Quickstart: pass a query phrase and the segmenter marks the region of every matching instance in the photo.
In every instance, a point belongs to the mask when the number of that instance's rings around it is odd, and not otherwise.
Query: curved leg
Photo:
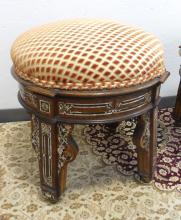
[[[69,125],[60,123],[58,125],[58,150],[57,148],[58,156],[58,164],[59,182],[60,191],[62,194],[65,190],[66,186],[67,168],[68,163],[72,161],[76,158],[78,151],[78,147],[76,143],[72,137],[71,134],[73,130],[73,125]]]
[[[67,125],[59,123],[55,124],[48,123],[41,120],[33,115],[32,118],[32,145],[36,152],[38,157],[40,174],[40,179],[42,192],[44,196],[53,202],[56,202],[61,194],[64,192],[66,184],[67,168],[68,163],[75,159],[78,152],[78,148],[75,142],[71,136],[71,133],[73,129],[73,125]]]
[[[140,175],[140,179],[144,182],[149,182],[152,180],[154,173],[154,169],[156,164],[156,160],[157,140],[157,107],[153,109],[149,111],[151,112],[145,114],[138,117],[138,120],[136,128],[133,137],[133,141],[136,146],[137,146],[138,160],[138,174]]]

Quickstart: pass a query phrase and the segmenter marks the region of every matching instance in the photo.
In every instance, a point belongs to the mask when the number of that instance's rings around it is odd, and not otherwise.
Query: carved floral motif
[[[33,94],[27,91],[26,91],[22,88],[21,87],[20,92],[21,96],[24,101],[31,106],[35,108],[39,107],[38,106],[38,102],[37,97]]]
[[[42,144],[41,148],[42,158],[42,164],[43,178],[46,184],[50,186],[52,186],[52,144],[51,129],[51,125],[45,123],[41,123],[41,140]]]
[[[133,110],[136,108],[144,106],[145,104],[149,104],[151,101],[151,93],[149,92],[146,93],[133,98],[129,98],[124,100],[117,100],[116,102],[112,101],[113,102],[98,103],[94,104],[76,103],[71,103],[59,102],[58,106],[59,110],[59,114],[68,115],[96,115],[94,114],[102,115],[106,115],[110,114],[119,113],[127,111]],[[85,109],[89,109],[88,110],[86,113]],[[89,110],[93,109],[93,111],[92,112]]]
[[[51,193],[53,192],[46,191],[42,191],[42,195],[46,198],[44,199],[49,199],[50,201],[55,202],[57,201],[57,197],[53,194]]]
[[[64,152],[65,152],[65,150],[68,144],[68,138],[72,127],[71,125],[59,123],[58,126],[58,149],[57,149],[59,157],[58,161],[58,165],[59,171],[59,173],[61,169],[64,165],[64,164],[67,160],[68,159]]]
[[[145,104],[147,104],[151,102],[151,93],[149,91],[147,94],[146,92],[144,96]]]
[[[40,132],[39,129],[39,119],[34,115],[32,115],[32,145],[36,153],[39,160],[40,160],[40,147],[39,132]]]
[[[59,112],[60,114],[64,114],[71,113],[71,110],[73,106],[73,104],[70,104],[61,102],[60,104],[59,102]]]
[[[50,113],[50,103],[48,101],[40,100],[40,111],[46,113]]]
[[[150,144],[150,113],[144,113],[146,114],[142,115],[144,122],[144,128],[142,136],[142,144],[140,145],[143,149],[144,148],[148,149]]]

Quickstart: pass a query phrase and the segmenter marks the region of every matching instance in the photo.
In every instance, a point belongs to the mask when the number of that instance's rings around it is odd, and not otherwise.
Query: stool
[[[26,32],[19,37],[12,46],[11,55],[13,61],[12,74],[19,83],[20,87],[18,96],[20,102],[24,107],[32,116],[32,145],[37,155],[39,163],[41,188],[44,196],[55,202],[64,191],[66,186],[67,165],[76,158],[78,151],[78,147],[71,135],[74,124],[83,124],[104,123],[108,124],[111,132],[116,128],[120,121],[132,118],[137,116],[137,124],[133,138],[133,143],[137,146],[138,160],[138,173],[142,181],[147,182],[151,181],[153,176],[156,159],[157,135],[157,107],[160,99],[159,94],[161,84],[165,81],[169,74],[165,69],[163,58],[163,52],[161,44],[152,34],[144,32],[142,29],[133,27],[116,22],[107,20],[81,19],[67,20],[49,24],[32,29]]]
[[[175,120],[176,127],[177,126],[181,126],[181,79],[180,82],[177,95],[175,107],[173,113],[173,117]],[[180,49],[179,53],[181,57],[181,46],[179,47]],[[181,78],[181,66],[179,72]]]

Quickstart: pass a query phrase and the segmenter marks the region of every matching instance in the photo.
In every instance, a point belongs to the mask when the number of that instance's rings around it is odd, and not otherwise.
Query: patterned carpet
[[[123,121],[120,125],[116,133],[110,135],[110,130],[104,125],[95,125],[87,126],[84,130],[87,142],[93,146],[93,152],[97,155],[102,156],[103,161],[108,165],[115,165],[119,172],[125,175],[133,175],[137,178],[136,174],[137,168],[137,157],[136,148],[132,141],[132,137],[134,129],[136,124],[134,119],[130,121]],[[165,190],[173,190],[175,189],[181,192],[181,128],[174,127],[174,121],[171,116],[172,109],[163,109],[159,111],[158,134],[158,146],[157,167],[153,183],[158,189]]]
[[[30,122],[6,123],[0,125],[0,220],[74,220],[148,220],[152,219],[157,220],[181,220],[181,128],[174,127],[174,122],[171,118],[172,109],[162,109],[159,114],[158,156],[157,163],[157,167],[154,179],[151,184],[140,184],[137,179],[136,170],[136,152],[131,140],[133,130],[135,126],[134,120],[121,123],[115,134],[108,135],[107,129],[105,125],[76,126],[74,130],[74,137],[80,149],[78,156],[75,161],[70,164],[68,174],[67,190],[57,204],[50,204],[42,198],[39,186],[39,177],[36,156],[30,144]]]

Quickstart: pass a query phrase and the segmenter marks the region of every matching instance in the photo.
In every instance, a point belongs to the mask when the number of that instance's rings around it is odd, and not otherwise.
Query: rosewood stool
[[[161,44],[152,34],[144,32],[142,29],[107,20],[76,19],[78,20],[67,20],[49,24],[29,30],[20,36],[12,46],[11,55],[13,62],[12,74],[19,83],[20,87],[18,96],[20,102],[28,111],[32,116],[32,145],[37,155],[39,163],[41,188],[44,196],[56,202],[65,189],[66,185],[67,165],[76,158],[78,151],[78,147],[71,135],[74,124],[106,123],[112,133],[121,120],[137,117],[137,125],[134,134],[133,141],[137,147],[138,157],[138,173],[142,181],[147,182],[152,180],[156,158],[157,136],[157,107],[160,99],[159,94],[161,84],[165,81],[169,74],[165,69],[163,58],[163,50]]]
[[[177,95],[175,107],[173,113],[173,117],[175,120],[175,121],[176,126],[181,126],[181,79],[180,82]],[[181,57],[181,46],[178,48],[180,48],[179,53]],[[180,69],[179,72],[181,78],[181,67],[180,65]]]

